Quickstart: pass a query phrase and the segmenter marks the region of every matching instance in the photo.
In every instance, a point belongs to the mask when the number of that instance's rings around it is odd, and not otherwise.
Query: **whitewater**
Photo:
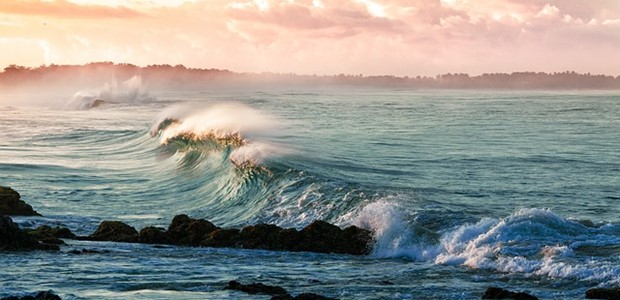
[[[359,256],[235,249],[194,248],[67,240],[60,253],[0,253],[0,297],[31,291],[52,289],[64,299],[254,299],[258,297],[222,289],[229,280],[279,285],[294,293],[311,292],[342,299],[479,299],[486,287],[497,286],[530,293],[542,299],[582,298],[586,290],[593,287],[620,286],[620,93],[605,91],[455,91],[346,87],[245,89],[208,91],[159,91],[145,87],[138,76],[125,82],[107,84],[100,89],[30,101],[8,93],[0,97],[0,185],[15,188],[44,217],[14,217],[15,222],[25,228],[43,225],[64,226],[81,235],[91,234],[102,220],[119,220],[137,228],[151,225],[165,227],[176,214],[207,219],[221,227],[239,227],[263,222],[299,229],[319,219],[341,226],[355,225],[374,231],[375,239],[371,255]],[[68,250],[88,248],[101,252],[87,255],[71,255]]]

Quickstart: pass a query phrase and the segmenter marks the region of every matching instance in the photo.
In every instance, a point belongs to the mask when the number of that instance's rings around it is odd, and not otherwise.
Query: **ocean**
[[[373,231],[376,239],[370,256],[217,248],[199,248],[66,240],[60,252],[0,253],[0,297],[49,289],[66,299],[270,299],[222,289],[231,280],[282,286],[294,295],[309,292],[342,299],[479,299],[487,287],[495,286],[530,293],[542,299],[583,298],[587,288],[620,286],[620,93],[613,91],[527,91],[419,90],[349,87],[248,89],[207,91],[156,91],[133,85],[121,85],[112,90],[51,97],[45,101],[14,100],[6,93],[0,100],[0,185],[15,188],[44,217],[13,217],[21,227],[64,226],[81,235],[91,234],[103,220],[118,220],[135,227],[167,226],[176,214],[211,220],[216,226],[237,227],[265,222],[299,229],[318,219],[341,226],[356,225]],[[75,256],[68,251],[85,248],[101,252]]]

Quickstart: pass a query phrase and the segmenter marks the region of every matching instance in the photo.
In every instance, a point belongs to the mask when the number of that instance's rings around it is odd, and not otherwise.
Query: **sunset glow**
[[[243,72],[291,72],[305,74],[357,74],[432,75],[449,72],[463,72],[474,74],[489,72],[538,71],[551,72],[569,70],[620,75],[620,2],[615,0],[584,1],[580,0],[412,0],[170,0],[139,1],[135,0],[5,0],[0,3],[0,67],[12,64],[35,66],[46,64],[80,64],[96,61],[125,62],[140,65],[165,64],[227,69]]]

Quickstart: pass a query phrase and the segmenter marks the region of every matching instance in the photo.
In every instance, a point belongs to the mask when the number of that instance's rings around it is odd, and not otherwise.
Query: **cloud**
[[[446,72],[466,72],[477,74],[485,72],[538,71],[560,71],[569,70],[618,74],[620,42],[620,2],[605,0],[588,1],[576,0],[232,0],[179,1],[179,6],[161,5],[133,5],[140,1],[118,0],[114,2],[125,6],[78,5],[67,1],[4,1],[0,5],[0,36],[45,41],[47,61],[55,63],[79,63],[107,60],[145,65],[162,63],[255,72],[267,71],[318,74],[350,73],[412,75],[433,75]],[[20,43],[37,48],[31,51],[34,61],[40,61],[40,43]],[[21,63],[8,61],[14,56],[7,54],[0,58],[0,64]],[[119,16],[112,22],[102,22],[101,17]],[[55,17],[54,22],[47,21],[50,16]]]
[[[61,18],[126,18],[142,16],[142,13],[125,7],[114,7],[94,5],[81,5],[63,0],[46,1],[40,0],[5,0],[0,2],[0,13],[18,15],[33,15],[54,17]]]

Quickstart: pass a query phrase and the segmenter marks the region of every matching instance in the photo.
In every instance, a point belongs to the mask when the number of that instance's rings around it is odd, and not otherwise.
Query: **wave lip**
[[[286,152],[285,148],[273,142],[272,139],[279,126],[279,122],[255,109],[236,103],[221,103],[207,107],[199,108],[188,106],[178,106],[170,108],[161,113],[151,128],[150,132],[153,137],[158,136],[161,145],[174,145],[180,150],[187,148],[226,151],[227,157],[234,165],[241,166],[262,164],[265,159],[273,155]]]

